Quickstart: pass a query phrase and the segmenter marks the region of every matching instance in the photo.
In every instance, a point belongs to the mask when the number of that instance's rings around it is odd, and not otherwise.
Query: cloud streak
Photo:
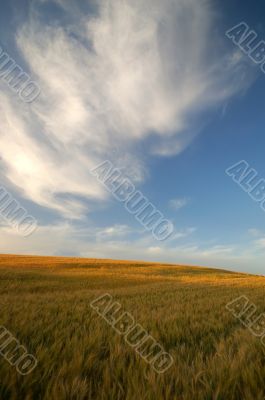
[[[144,181],[145,171],[141,153],[137,151],[140,145],[147,144],[147,149],[150,154],[167,156],[180,153],[191,141],[198,130],[198,117],[211,107],[215,106],[226,100],[245,87],[246,72],[241,59],[236,59],[234,54],[220,53],[212,45],[214,37],[214,11],[209,0],[166,0],[162,2],[157,0],[96,0],[94,14],[83,13],[70,2],[56,2],[63,7],[69,22],[53,21],[49,24],[39,18],[38,8],[49,2],[35,1],[28,20],[16,33],[17,45],[29,70],[41,87],[42,93],[39,99],[30,106],[23,104],[3,86],[0,95],[0,113],[1,119],[0,138],[1,142],[0,153],[9,183],[26,198],[67,218],[82,218],[90,209],[95,201],[106,199],[108,195],[89,173],[90,169],[106,158],[114,157],[118,167],[122,167],[135,182]],[[116,146],[118,150],[113,156],[113,150]]]

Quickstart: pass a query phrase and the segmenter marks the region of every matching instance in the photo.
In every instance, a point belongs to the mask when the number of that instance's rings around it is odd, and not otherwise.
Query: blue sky
[[[28,238],[22,238],[2,220],[0,251],[4,253],[26,253],[126,259],[138,259],[223,267],[229,269],[264,274],[265,232],[265,212],[224,172],[228,167],[243,159],[258,171],[260,178],[265,178],[264,149],[265,143],[264,128],[265,76],[257,65],[225,36],[226,30],[243,21],[256,31],[260,39],[265,39],[264,2],[216,1],[181,0],[151,1],[136,0],[48,1],[3,1],[0,18],[1,46],[41,87],[41,96],[31,104],[24,103],[0,80],[1,150],[1,182],[38,221],[38,230]],[[163,242],[156,241],[104,188],[90,173],[90,168],[109,158],[129,176],[136,186],[174,225],[177,235],[176,239]]]

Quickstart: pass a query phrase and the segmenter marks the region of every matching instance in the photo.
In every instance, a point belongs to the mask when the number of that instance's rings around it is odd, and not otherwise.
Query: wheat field
[[[7,400],[111,400],[252,400],[265,400],[265,348],[257,337],[253,336],[225,307],[228,302],[243,294],[256,304],[261,314],[265,311],[264,290],[264,277],[255,276],[214,269],[153,263],[71,258],[16,256],[1,255],[0,260],[0,295],[1,303],[0,324],[10,331],[38,361],[36,368],[28,375],[21,375],[0,355],[0,400]],[[90,301],[107,292],[127,310],[172,356],[175,362],[164,374],[158,374],[90,306]]]

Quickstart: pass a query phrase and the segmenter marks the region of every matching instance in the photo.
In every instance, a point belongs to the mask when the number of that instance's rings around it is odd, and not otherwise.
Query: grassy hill
[[[257,337],[253,336],[245,326],[226,309],[226,304],[241,295],[247,296],[257,307],[261,314],[265,309],[265,282],[263,277],[218,270],[165,264],[88,259],[14,256],[2,255],[0,259],[0,324],[10,331],[38,360],[38,365],[30,374],[22,376],[0,355],[0,400],[63,400],[93,400],[121,399],[136,400],[202,400],[265,399],[265,348]],[[91,308],[90,302],[106,292],[122,305],[122,309],[132,314],[136,322],[142,325],[174,359],[174,364],[163,374],[156,373],[112,327]]]

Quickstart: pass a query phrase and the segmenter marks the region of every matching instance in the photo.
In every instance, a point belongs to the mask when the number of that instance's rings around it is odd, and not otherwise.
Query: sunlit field
[[[136,400],[172,400],[176,399],[195,400],[234,400],[265,400],[265,349],[258,338],[254,337],[225,307],[228,302],[244,294],[256,305],[261,313],[265,311],[264,289],[265,285],[263,277],[212,269],[164,264],[89,259],[11,256],[0,256],[1,289],[0,294],[1,303],[0,324],[10,331],[38,360],[38,365],[30,374],[22,376],[4,358],[0,356],[0,400],[29,400],[34,399],[57,400],[66,399],[85,400],[125,399]],[[174,359],[174,363],[164,374],[158,374],[90,306],[90,302],[106,292],[110,294],[153,336]]]

